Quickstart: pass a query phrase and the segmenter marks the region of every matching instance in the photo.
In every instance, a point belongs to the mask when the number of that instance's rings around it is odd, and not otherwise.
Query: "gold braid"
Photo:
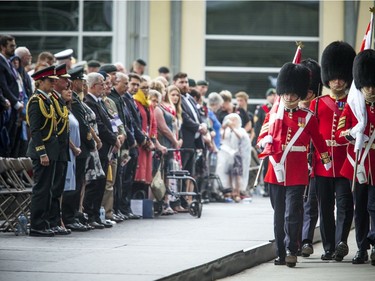
[[[44,141],[48,140],[51,136],[53,131],[53,129],[55,126],[55,112],[54,108],[52,104],[50,104],[49,109],[50,112],[48,113],[47,109],[46,109],[44,101],[40,98],[38,97],[39,107],[42,114],[46,119],[46,120],[43,126],[40,130],[41,130],[48,124],[48,120],[52,118],[51,123],[50,129],[48,134],[45,138],[41,139]],[[29,116],[28,112],[30,101],[27,105],[26,110],[26,121],[28,125],[30,125],[29,120]]]
[[[60,105],[57,99],[53,98],[52,97],[53,102],[54,102],[57,113],[60,118],[58,122],[59,124],[61,120],[62,121],[64,122],[62,127],[60,131],[57,132],[58,135],[61,135],[63,131],[64,131],[67,126],[68,122],[68,116],[69,112],[66,106],[63,106],[63,111],[61,111]]]

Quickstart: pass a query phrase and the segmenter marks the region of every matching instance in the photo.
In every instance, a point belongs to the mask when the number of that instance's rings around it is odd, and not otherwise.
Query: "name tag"
[[[112,131],[115,133],[119,132],[118,131],[118,129],[116,123],[114,119],[111,119]]]
[[[115,122],[117,126],[119,126],[123,124],[123,123],[120,119],[118,115],[116,114],[114,117]]]

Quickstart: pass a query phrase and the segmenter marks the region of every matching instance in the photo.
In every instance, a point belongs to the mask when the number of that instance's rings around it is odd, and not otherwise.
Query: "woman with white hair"
[[[239,115],[235,113],[231,113],[224,118],[221,133],[222,138],[221,147],[218,156],[218,162],[216,172],[219,176],[224,188],[232,190],[231,196],[234,201],[238,203],[241,200],[240,193],[246,191],[248,181],[250,161],[251,142],[245,129],[241,127],[241,119]]]

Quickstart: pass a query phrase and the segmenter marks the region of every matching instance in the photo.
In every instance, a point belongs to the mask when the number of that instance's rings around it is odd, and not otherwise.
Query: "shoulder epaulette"
[[[53,91],[51,94],[51,96],[55,97],[54,98],[58,100],[59,98],[59,96]]]

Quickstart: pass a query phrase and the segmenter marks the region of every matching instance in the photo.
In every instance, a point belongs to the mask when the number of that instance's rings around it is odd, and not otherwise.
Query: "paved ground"
[[[191,280],[195,281],[208,280],[260,280],[264,281],[273,280],[338,280],[342,281],[349,280],[365,281],[374,279],[375,267],[369,264],[361,265],[353,265],[349,262],[356,252],[353,230],[349,240],[350,254],[342,263],[320,261],[321,244],[315,244],[315,253],[309,258],[300,258],[296,267],[274,266],[272,260],[274,252],[273,244],[268,241],[273,239],[272,220],[273,213],[268,198],[255,196],[252,202],[247,204],[223,203],[213,203],[204,205],[202,219],[197,219],[187,214],[181,214],[150,219],[128,221],[119,224],[110,229],[92,231],[84,233],[74,233],[67,237],[40,238],[21,236],[16,237],[13,233],[0,233],[0,281],[15,281],[22,280],[33,281],[68,280],[93,281],[100,280],[110,281]],[[248,268],[268,260],[263,264],[241,272],[244,268]]]
[[[244,271],[235,275],[221,279],[219,280],[228,281],[261,280],[264,281],[282,281],[301,280],[305,281],[328,280],[334,280],[347,281],[345,280],[367,281],[374,280],[375,272],[375,266],[373,266],[369,263],[360,265],[354,265],[350,262],[357,250],[355,239],[355,232],[353,229],[350,233],[348,244],[350,250],[348,255],[342,262],[330,261],[322,261],[320,257],[323,252],[322,244],[318,243],[314,245],[315,253],[308,258],[298,257],[298,262],[295,268],[289,268],[286,266],[275,266],[272,260],[268,262]]]
[[[43,238],[16,236],[11,233],[0,233],[0,281],[26,280],[30,281],[59,280],[104,280],[108,281],[123,280],[137,281],[142,280],[156,280],[184,270],[205,264],[243,249],[266,243],[272,238],[272,211],[268,198],[256,197],[250,204],[221,203],[212,203],[203,206],[203,213],[200,219],[195,218],[187,214],[181,214],[148,219],[127,221],[116,225],[112,229],[98,230],[61,237]]]

